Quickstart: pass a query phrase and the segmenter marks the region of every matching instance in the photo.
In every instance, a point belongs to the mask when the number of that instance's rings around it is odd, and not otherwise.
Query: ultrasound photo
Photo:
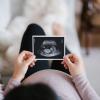
[[[65,50],[64,41],[64,37],[54,37],[40,36],[32,36],[32,43],[33,53],[36,55],[36,59],[39,60],[51,60],[49,59],[54,60],[62,60],[64,55],[65,55]]]

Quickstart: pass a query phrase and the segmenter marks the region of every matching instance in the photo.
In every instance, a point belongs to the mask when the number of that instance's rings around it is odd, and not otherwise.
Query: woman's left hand
[[[73,77],[77,76],[75,75],[84,74],[85,72],[85,70],[83,60],[76,55],[74,54],[69,54],[65,56],[63,62],[62,60],[62,64],[64,64],[65,69],[69,69],[70,73],[72,76]]]
[[[27,71],[29,66],[31,67],[35,65],[36,60],[35,59],[35,55],[33,55],[33,53],[28,51],[24,51],[17,57],[14,67],[14,72],[12,78],[18,81],[21,81],[24,77]]]

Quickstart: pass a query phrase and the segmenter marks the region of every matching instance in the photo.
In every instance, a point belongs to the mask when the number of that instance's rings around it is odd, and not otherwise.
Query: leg
[[[31,51],[32,53],[32,36],[35,35],[45,35],[45,33],[41,27],[35,24],[30,24],[27,28],[23,36],[21,44],[20,51],[21,52],[24,50]],[[37,61],[35,66],[33,68],[29,68],[25,76],[25,78],[36,72],[40,70],[47,69],[49,68],[48,61]]]
[[[62,64],[61,65],[62,60],[54,60],[52,63],[51,68],[54,69],[59,70],[65,72],[69,74],[69,70],[66,70]],[[65,54],[69,54],[70,53],[68,49],[66,47],[65,52]]]

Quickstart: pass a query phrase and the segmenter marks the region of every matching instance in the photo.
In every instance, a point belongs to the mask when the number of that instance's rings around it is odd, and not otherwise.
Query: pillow
[[[21,16],[22,15],[23,7],[25,0],[10,0],[11,2],[11,9],[12,19],[18,16]]]
[[[47,0],[42,0],[42,3],[41,0],[26,0],[25,3],[25,4],[23,8],[24,8],[23,11],[23,15],[29,18],[33,18],[33,19],[38,17],[36,16],[41,16],[43,11],[44,11],[45,5],[46,7]],[[42,12],[41,13],[41,11],[42,11]]]
[[[0,0],[0,30],[6,28],[11,18],[10,5],[10,0]]]

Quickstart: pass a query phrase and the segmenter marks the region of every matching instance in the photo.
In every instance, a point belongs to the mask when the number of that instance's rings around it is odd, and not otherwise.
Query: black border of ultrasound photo
[[[32,51],[35,56],[36,56],[36,60],[63,60],[63,58],[65,55],[65,37],[63,36],[46,36],[40,35],[36,36],[38,35],[33,35],[32,38]],[[42,56],[40,57],[36,54],[35,53],[35,38],[37,38],[37,37],[41,38],[42,36],[42,40],[44,38],[46,38],[47,41],[47,37],[49,39],[50,38],[57,39],[55,38],[61,39],[59,38],[63,39],[63,43],[62,44],[64,45],[60,45],[64,48],[61,50],[60,48],[60,51],[61,53],[60,56],[46,57]],[[62,51],[63,49],[63,52],[61,52]],[[55,41],[56,41],[56,40],[55,39]]]

